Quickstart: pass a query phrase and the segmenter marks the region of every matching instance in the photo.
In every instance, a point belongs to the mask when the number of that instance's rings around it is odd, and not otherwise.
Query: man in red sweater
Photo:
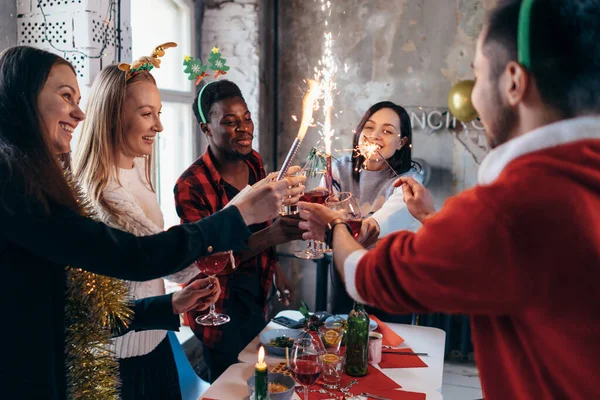
[[[600,399],[600,231],[600,0],[535,0],[530,21],[531,60],[518,56],[517,35],[521,1],[507,1],[491,12],[478,41],[473,66],[476,82],[472,98],[493,148],[480,167],[477,186],[448,200],[441,211],[435,213],[429,192],[411,179],[400,179],[409,211],[424,224],[418,232],[397,232],[380,241],[374,250],[366,252],[351,236],[337,213],[317,205],[301,203],[305,239],[329,239],[332,243],[336,267],[344,278],[347,291],[356,300],[393,313],[422,312],[466,313],[470,315],[476,355],[486,399]]]

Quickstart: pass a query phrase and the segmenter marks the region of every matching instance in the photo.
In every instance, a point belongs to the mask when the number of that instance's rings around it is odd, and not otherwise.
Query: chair
[[[170,331],[168,333],[169,339],[173,352],[178,373],[181,393],[183,400],[196,400],[207,390],[210,385],[206,382],[200,379],[192,367],[185,353],[174,332]]]

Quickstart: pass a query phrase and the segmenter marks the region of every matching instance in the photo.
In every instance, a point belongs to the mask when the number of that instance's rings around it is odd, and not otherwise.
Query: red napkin
[[[382,361],[378,364],[380,368],[384,369],[389,368],[407,368],[424,367],[428,367],[426,363],[418,356],[395,354],[393,352],[414,352],[409,348],[404,348],[400,349],[396,349],[392,351],[386,350],[386,352],[382,353]]]
[[[359,378],[352,377],[345,374],[342,375],[340,387],[344,387],[351,381],[355,379],[359,382],[350,388],[350,392],[358,395],[359,393],[366,392],[376,394],[376,391],[383,391],[396,389],[402,387],[395,382],[378,369],[372,366],[369,366],[367,375]],[[331,394],[322,394],[315,392],[310,392],[309,396],[310,400],[317,399],[331,399]],[[320,381],[318,383],[310,387],[310,389],[324,389]],[[302,400],[304,399],[303,390],[300,392],[296,392]],[[327,391],[341,395],[340,390],[329,390]],[[411,400],[413,398],[406,398]]]
[[[393,400],[426,400],[426,394],[424,393],[409,392],[400,390],[369,390],[367,393],[375,395]]]
[[[382,344],[388,346],[396,347],[403,343],[404,339],[397,334],[390,328],[376,317],[374,315],[370,315],[370,318],[378,324],[378,329],[375,331],[379,331],[383,336]]]

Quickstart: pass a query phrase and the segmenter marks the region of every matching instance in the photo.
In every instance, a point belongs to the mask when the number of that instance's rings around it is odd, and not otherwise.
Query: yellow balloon
[[[448,97],[448,106],[452,114],[460,121],[466,123],[473,121],[478,116],[471,100],[471,95],[474,85],[474,80],[465,80],[457,83],[451,88]]]

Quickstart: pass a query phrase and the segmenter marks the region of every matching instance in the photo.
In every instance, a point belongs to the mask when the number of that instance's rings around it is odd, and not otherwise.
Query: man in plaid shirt
[[[206,135],[209,142],[208,150],[188,168],[179,178],[174,189],[177,212],[183,223],[198,221],[224,208],[229,201],[245,187],[267,177],[259,154],[252,149],[254,125],[240,90],[234,83],[226,80],[209,83],[194,101],[193,109],[202,130]],[[222,289],[221,296],[215,304],[216,312],[230,315],[230,323],[214,327],[206,327],[195,323],[198,312],[188,312],[186,317],[191,328],[203,344],[204,356],[209,368],[209,379],[211,383],[220,376],[222,372],[237,361],[238,354],[265,326],[264,312],[275,273],[278,291],[292,290],[291,283],[282,271],[276,258],[273,246],[293,240],[301,239],[302,230],[298,228],[298,219],[284,218],[268,223],[251,226],[253,233],[248,243],[249,251],[235,255],[239,265],[235,270],[229,269],[218,276]],[[290,178],[294,184],[303,182],[303,178]]]

